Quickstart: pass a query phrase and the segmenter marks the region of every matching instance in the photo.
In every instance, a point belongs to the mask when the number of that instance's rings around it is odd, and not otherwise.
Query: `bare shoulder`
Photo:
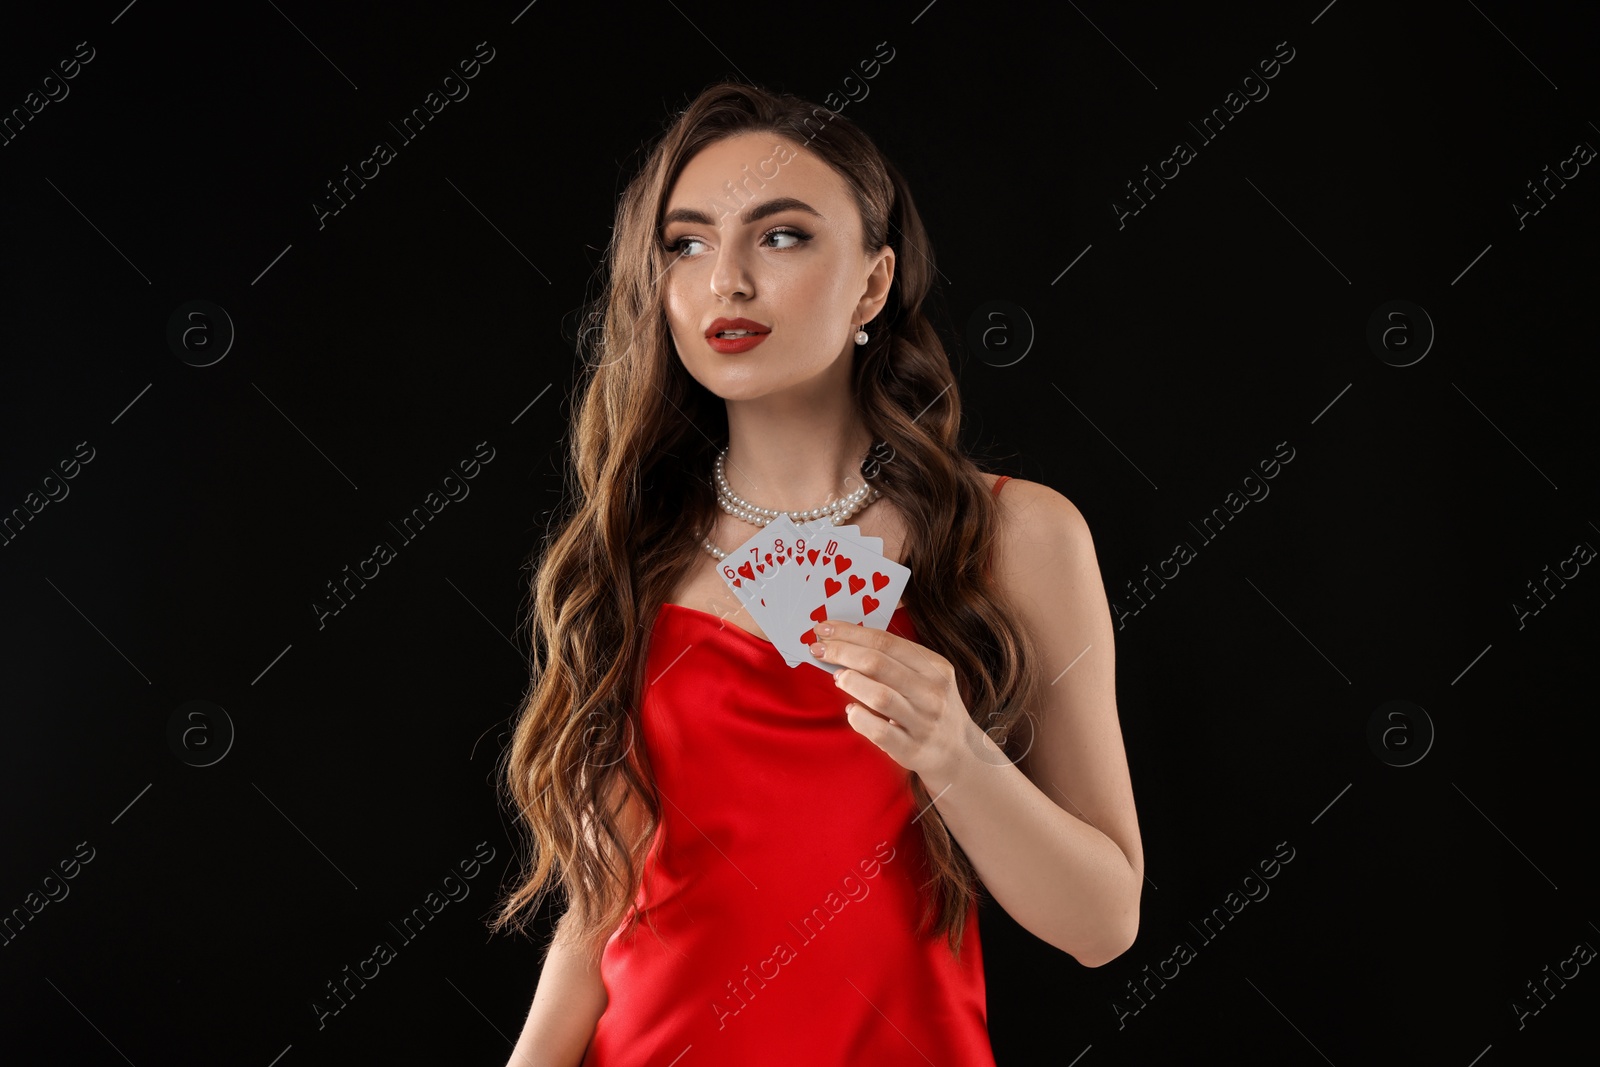
[[[1040,575],[1061,574],[1064,564],[1076,573],[1098,573],[1098,568],[1092,536],[1086,518],[1071,500],[1048,484],[1012,477],[1002,487],[997,499],[1001,518],[994,557],[994,575],[1004,592],[1020,605],[1037,599],[1041,590]]]
[[[1082,548],[1090,537],[1087,521],[1073,502],[1050,485],[1013,477],[1008,479],[997,497],[1002,519],[1002,540],[1019,549],[1028,544],[1046,544],[1057,549],[1076,546]],[[991,489],[998,476],[987,475]]]

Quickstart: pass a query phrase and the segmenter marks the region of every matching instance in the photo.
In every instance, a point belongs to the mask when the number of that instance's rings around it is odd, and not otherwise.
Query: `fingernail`
[[[819,625],[814,629],[819,636],[830,636],[833,632],[833,627],[829,623],[824,623]]]
[[[814,642],[811,646],[811,653],[815,656],[819,658],[823,655],[824,649],[823,643],[819,642]]]

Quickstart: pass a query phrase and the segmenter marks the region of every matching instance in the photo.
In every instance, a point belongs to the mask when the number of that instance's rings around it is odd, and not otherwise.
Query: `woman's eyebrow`
[[[793,197],[781,197],[755,204],[747,208],[739,217],[740,222],[747,225],[774,214],[791,209],[805,212],[825,221],[826,217],[804,202]],[[698,209],[681,207],[665,213],[662,223],[662,228],[674,222],[683,222],[709,226],[719,225],[717,221]]]

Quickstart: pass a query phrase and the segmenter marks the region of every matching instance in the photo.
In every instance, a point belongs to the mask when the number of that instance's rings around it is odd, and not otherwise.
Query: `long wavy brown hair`
[[[998,507],[980,468],[957,444],[962,410],[952,362],[924,311],[937,276],[928,236],[903,177],[855,123],[805,99],[727,82],[707,88],[671,121],[620,198],[604,266],[604,291],[589,307],[576,343],[582,361],[570,431],[571,476],[566,514],[531,559],[531,682],[500,769],[508,799],[531,842],[517,886],[502,898],[491,929],[524,925],[557,881],[569,904],[561,924],[594,962],[624,920],[630,932],[641,916],[636,902],[661,812],[637,716],[650,624],[687,569],[707,563],[700,542],[717,515],[711,463],[727,434],[726,405],[687,373],[673,349],[658,281],[671,264],[659,224],[676,178],[696,152],[725,137],[750,131],[778,134],[804,146],[844,178],[860,211],[867,254],[887,244],[896,251],[892,288],[867,345],[854,354],[853,390],[862,424],[889,448],[876,455],[873,481],[906,521],[907,608],[922,643],[951,661],[970,717],[1015,761],[1031,742],[1034,730],[1016,728],[1039,689],[1031,643],[992,583],[985,564],[998,530]],[[930,867],[919,930],[942,933],[959,959],[963,929],[979,887],[975,869],[934,808],[921,822]],[[919,776],[906,773],[919,810],[932,801]]]

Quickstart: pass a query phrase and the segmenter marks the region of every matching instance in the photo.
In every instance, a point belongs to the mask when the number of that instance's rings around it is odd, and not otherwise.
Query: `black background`
[[[1593,475],[1594,163],[1520,224],[1512,204],[1581,142],[1600,144],[1589,30],[1579,5],[1213,5],[829,4],[188,5],[114,2],[30,12],[0,39],[0,110],[11,111],[86,40],[95,58],[1,150],[4,330],[1,513],[10,514],[84,441],[95,457],[0,548],[5,660],[0,913],[19,908],[83,841],[95,858],[0,948],[6,1062],[177,1063],[505,1062],[537,983],[539,945],[483,928],[520,844],[494,792],[494,765],[524,684],[523,565],[560,498],[575,311],[592,289],[618,191],[668,113],[726,74],[824,101],[886,40],[895,56],[845,110],[909,176],[937,251],[971,450],[996,469],[1054,486],[1088,517],[1111,600],[1137,607],[1125,584],[1187,540],[1198,555],[1117,632],[1119,703],[1148,865],[1138,943],[1106,967],[1087,970],[987,905],[982,915],[992,1038],[999,1063],[1539,1063],[1586,1032],[1600,981],[1587,966],[1519,1028],[1512,1002],[1581,943],[1600,944],[1592,868],[1593,566],[1517,624],[1529,582],[1600,539]],[[470,887],[320,1030],[310,1004],[483,841],[495,855]],[[495,456],[419,537],[320,630],[311,603],[484,440]],[[174,312],[196,298],[223,307],[237,335],[220,362],[194,367],[166,342]],[[235,735],[220,762],[190,767],[167,737],[174,712],[191,699],[222,707]],[[483,40],[495,56],[412,144],[389,129]],[[1283,841],[1295,856],[1213,943],[1191,929]],[[1192,529],[1283,442],[1295,457],[1211,544]],[[1295,55],[1212,143],[1190,129],[1282,43]],[[398,157],[320,229],[311,204],[383,139]],[[1111,203],[1182,138],[1198,156],[1120,227]],[[1198,955],[1121,1027],[1113,1002],[1182,940]],[[1385,349],[1367,343],[1373,313],[1393,299],[1417,305]],[[1392,699],[1419,706],[1394,734],[1374,748],[1368,722]],[[1014,309],[983,348],[966,340],[989,301]],[[186,751],[218,752],[227,729],[215,711]],[[201,362],[225,334],[213,316],[186,353]]]

